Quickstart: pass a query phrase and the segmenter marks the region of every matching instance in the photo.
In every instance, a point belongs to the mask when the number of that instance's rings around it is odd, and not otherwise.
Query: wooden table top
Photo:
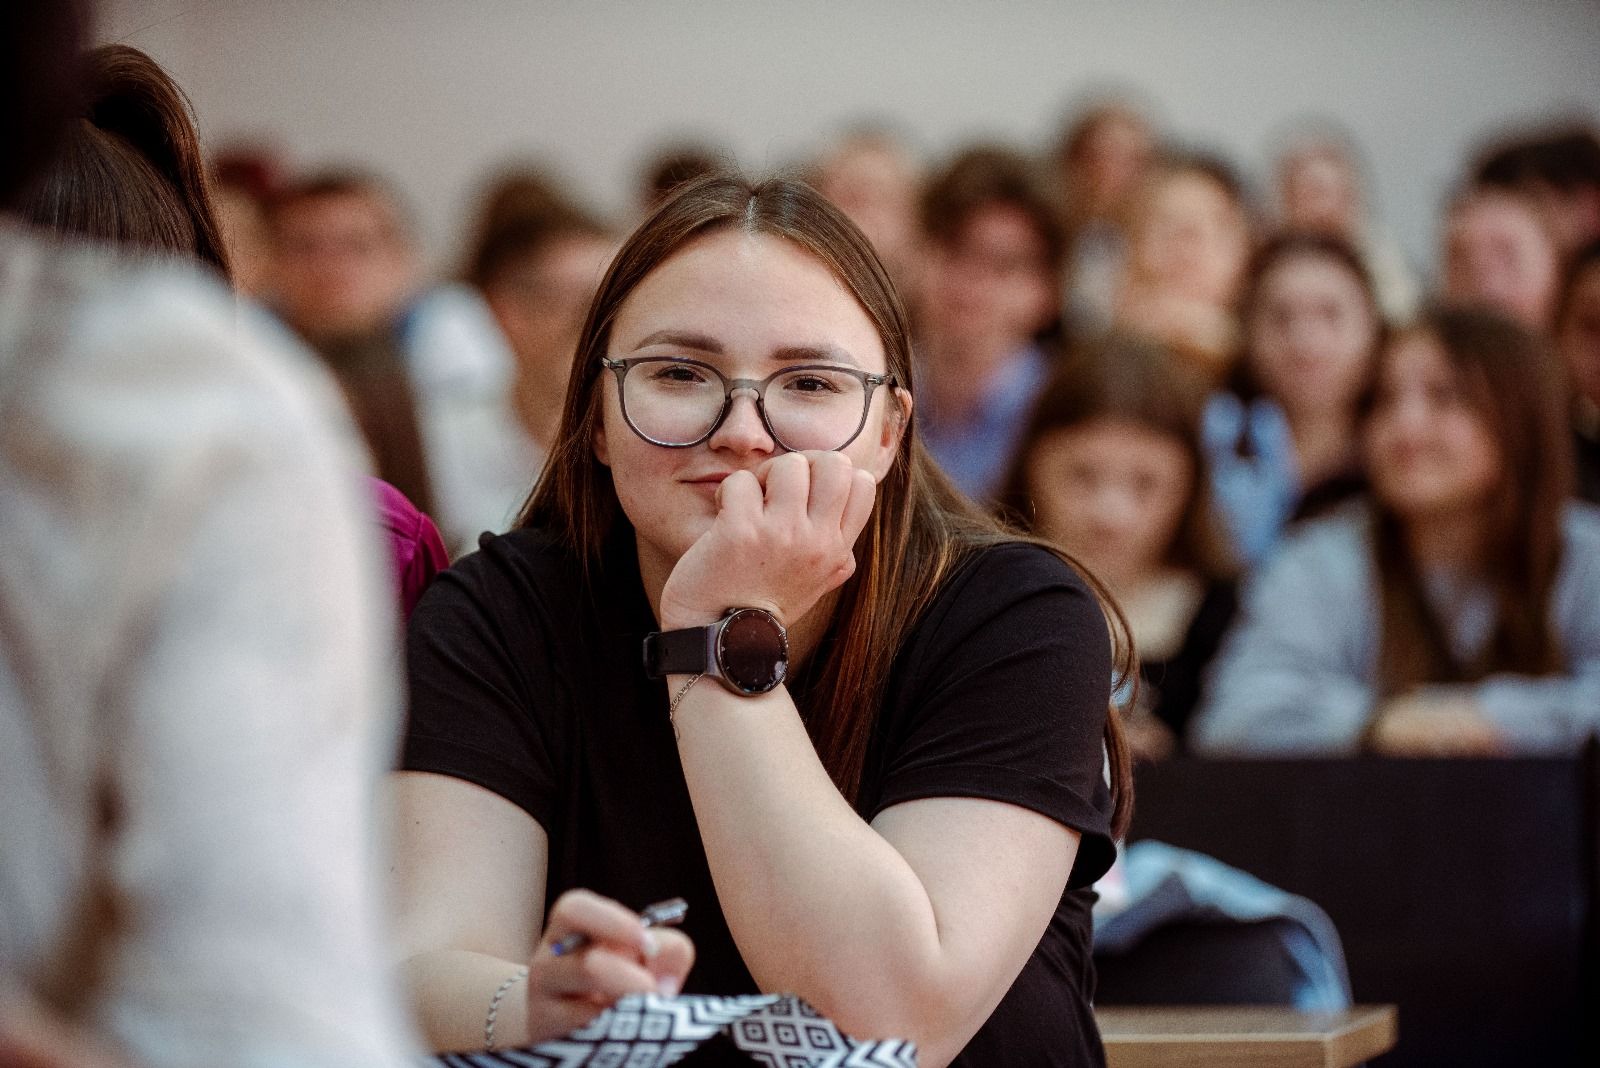
[[[1239,1066],[1250,1068],[1349,1068],[1391,1049],[1397,1040],[1397,1014],[1393,1005],[1359,1006],[1338,1013],[1305,1013],[1282,1007],[1230,1006],[1209,1007],[1107,1006],[1095,1009],[1110,1068],[1137,1068]]]

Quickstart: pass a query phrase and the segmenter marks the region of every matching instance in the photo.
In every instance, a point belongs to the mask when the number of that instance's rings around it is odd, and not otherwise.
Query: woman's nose
[[[725,449],[737,452],[773,452],[777,447],[762,418],[754,391],[740,389],[732,393],[728,414],[707,442],[712,449]]]

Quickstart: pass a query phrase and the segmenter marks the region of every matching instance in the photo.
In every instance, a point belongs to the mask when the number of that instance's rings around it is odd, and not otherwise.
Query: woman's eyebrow
[[[799,345],[783,346],[772,351],[769,358],[776,362],[789,363],[840,363],[859,367],[859,361],[847,351],[835,345],[822,343],[813,345]],[[707,354],[722,355],[727,350],[720,341],[708,335],[689,331],[669,329],[654,332],[648,335],[635,346],[635,351],[655,345],[668,345]]]

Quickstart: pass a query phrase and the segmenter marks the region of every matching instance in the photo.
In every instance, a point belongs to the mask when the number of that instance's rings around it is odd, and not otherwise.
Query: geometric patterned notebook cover
[[[581,1029],[562,1038],[521,1049],[438,1055],[423,1062],[431,1068],[665,1068],[669,1065],[697,1066],[755,1064],[776,1068],[917,1068],[915,1044],[901,1040],[859,1041],[847,1037],[802,999],[793,995],[759,995],[732,997],[683,995],[669,999],[651,994],[626,996]]]

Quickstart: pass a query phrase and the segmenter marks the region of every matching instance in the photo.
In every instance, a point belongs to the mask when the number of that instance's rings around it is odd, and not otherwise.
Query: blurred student
[[[1252,259],[1240,305],[1243,346],[1227,390],[1216,393],[1206,407],[1203,437],[1212,467],[1212,489],[1240,557],[1252,563],[1265,559],[1289,522],[1317,516],[1365,487],[1356,434],[1357,405],[1385,330],[1373,284],[1356,251],[1339,237],[1290,233],[1273,239]]]
[[[1539,204],[1552,227],[1563,256],[1569,256],[1589,242],[1600,239],[1600,132],[1587,120],[1533,132],[1493,148],[1481,158],[1473,174],[1474,185],[1510,189],[1531,197]]]
[[[1152,121],[1129,99],[1113,99],[1090,106],[1074,118],[1062,133],[1053,157],[1067,242],[1065,311],[1074,330],[1090,334],[1108,328],[1115,315],[1117,288],[1127,251],[1127,225],[1132,203],[1156,158],[1156,136]]]
[[[1482,186],[1469,190],[1452,202],[1446,218],[1442,289],[1446,299],[1459,304],[1479,304],[1501,311],[1537,331],[1550,329],[1560,274],[1560,253],[1549,221],[1537,201],[1519,192]]]
[[[1207,464],[1196,437],[1206,385],[1155,342],[1111,334],[1059,366],[1037,401],[1000,503],[1012,519],[1066,549],[1109,588],[1126,617],[1140,655],[1142,686],[1125,722],[1135,756],[1156,760],[1173,751],[1198,700],[1203,671],[1214,655],[1236,607],[1234,568],[1225,535],[1216,523],[1208,501]]]
[[[58,1057],[74,1063],[83,1038],[139,1065],[404,1065],[410,1031],[382,954],[374,793],[395,742],[394,634],[361,485],[359,452],[332,389],[311,363],[242,321],[229,295],[184,265],[212,250],[191,123],[172,82],[142,53],[111,47],[91,55],[86,109],[67,114],[80,24],[76,4],[0,7],[0,126],[9,148],[0,166],[0,204],[15,209],[20,189],[50,190],[52,235],[0,222],[0,656],[0,988],[0,1049],[18,1057],[55,1025],[69,1029]],[[75,216],[67,177],[112,174],[88,216]],[[122,256],[86,243],[91,237],[120,243]],[[44,165],[58,129],[66,151]]]
[[[1396,755],[1462,756],[1572,752],[1600,726],[1600,512],[1570,499],[1570,434],[1565,393],[1554,361],[1537,335],[1495,312],[1470,309],[1434,311],[1384,349],[1362,422],[1373,500],[1306,527],[1292,537],[1247,590],[1238,627],[1225,643],[1191,734],[1191,744],[1210,754],[1341,755],[1364,751]]]
[[[641,216],[648,216],[681,186],[694,180],[725,171],[729,165],[723,154],[705,144],[687,141],[661,147],[646,162],[641,171],[638,195],[638,211]]]
[[[1577,251],[1568,267],[1556,318],[1556,342],[1566,368],[1573,397],[1573,422],[1576,448],[1578,492],[1585,500],[1600,503],[1600,238]]]
[[[919,424],[925,446],[963,492],[979,501],[994,497],[1011,463],[1028,410],[1048,374],[1050,361],[1039,337],[1057,321],[1064,236],[1054,206],[1027,160],[1009,150],[982,146],[960,154],[932,179],[923,196],[921,216],[927,251],[924,297],[916,344],[920,381]]]
[[[513,369],[509,400],[526,447],[519,478],[523,491],[536,477],[552,447],[562,410],[573,353],[591,301],[615,246],[614,238],[598,223],[580,210],[564,204],[551,204],[538,213],[509,216],[487,225],[470,261],[468,279],[483,295],[513,354]]]
[[[277,185],[277,169],[271,157],[262,151],[240,149],[217,155],[211,166],[211,192],[223,243],[232,272],[234,289],[247,297],[257,298],[262,294],[270,268],[270,240],[267,225],[267,209]]]
[[[1356,250],[1370,278],[1386,319],[1395,324],[1405,324],[1415,315],[1420,297],[1418,281],[1393,235],[1377,221],[1368,203],[1363,172],[1354,142],[1347,135],[1325,127],[1295,136],[1280,153],[1276,167],[1279,220],[1283,231],[1326,235],[1344,241]]]
[[[838,207],[862,230],[889,270],[901,297],[911,309],[917,307],[922,259],[917,209],[921,181],[920,166],[904,143],[887,129],[868,126],[851,130],[832,144],[811,169],[810,184]]]
[[[1129,251],[1119,289],[1116,319],[1122,328],[1162,340],[1214,380],[1222,378],[1238,343],[1234,307],[1252,244],[1251,222],[1243,186],[1232,168],[1218,158],[1195,155],[1170,158],[1148,178],[1137,197],[1130,224]]]
[[[503,530],[515,513],[527,474],[508,424],[507,392],[512,362],[503,339],[481,299],[465,286],[423,287],[419,249],[397,195],[376,177],[357,172],[327,171],[291,183],[274,201],[269,217],[274,249],[267,302],[323,359],[338,378],[382,477],[438,522],[449,546],[458,551],[471,547],[483,530]]]

